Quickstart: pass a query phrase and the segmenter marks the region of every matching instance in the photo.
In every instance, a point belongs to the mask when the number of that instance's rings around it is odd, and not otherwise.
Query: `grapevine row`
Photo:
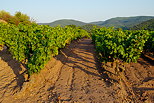
[[[17,26],[9,24],[6,24],[0,23],[0,44],[2,45],[6,45],[9,49],[9,50],[15,59],[25,64],[28,69],[28,74],[31,75],[31,74],[39,72],[50,59],[52,57],[56,55],[58,55],[58,49],[60,48],[64,48],[66,44],[68,44],[73,40],[84,37],[84,36],[88,36],[88,33],[85,31],[77,27],[65,26],[67,27],[52,27],[45,25],[39,25],[35,24],[27,25],[20,24]]]
[[[104,28],[97,28],[92,31],[92,37],[94,44],[95,42],[96,48],[96,49],[100,55],[103,60],[108,61],[113,61],[116,59],[120,59],[126,62],[137,62],[137,60],[140,56],[141,54],[144,50],[146,47],[146,49],[151,51],[154,50],[154,33],[149,31],[143,30],[138,30],[134,31],[126,30],[125,31],[118,29],[120,30],[116,30],[113,28],[106,28],[102,27]]]

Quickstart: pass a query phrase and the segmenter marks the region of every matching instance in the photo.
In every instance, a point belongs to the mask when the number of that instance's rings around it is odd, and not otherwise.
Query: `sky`
[[[0,0],[0,10],[4,10],[8,12],[13,15],[18,11],[22,12],[22,13],[26,14],[36,21],[38,23],[47,23],[52,22],[56,20],[63,19],[72,19],[81,21],[86,22],[103,21],[112,18],[117,17],[121,17],[140,16],[154,16],[154,0]]]

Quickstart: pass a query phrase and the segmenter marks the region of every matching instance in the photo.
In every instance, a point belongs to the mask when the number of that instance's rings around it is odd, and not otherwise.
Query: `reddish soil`
[[[154,103],[154,58],[146,55],[142,55],[138,62],[139,63],[130,63],[128,64],[117,61],[112,63],[110,62],[106,63],[106,64],[98,62],[93,44],[92,44],[90,39],[81,39],[83,40],[76,41],[72,43],[64,49],[61,49],[59,55],[51,59],[40,73],[32,75],[28,81],[27,76],[25,73],[26,69],[22,64],[13,59],[10,53],[5,49],[0,52],[0,103]]]

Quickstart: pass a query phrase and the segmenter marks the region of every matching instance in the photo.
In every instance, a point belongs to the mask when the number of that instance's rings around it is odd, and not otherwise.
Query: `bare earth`
[[[60,54],[49,61],[45,67],[39,74],[33,74],[28,81],[27,76],[25,73],[25,67],[20,63],[13,59],[10,53],[6,50],[0,51],[0,103],[154,103],[154,58],[144,55],[139,59],[138,63],[122,64],[114,62],[114,63],[109,62],[105,64],[102,64],[97,61],[95,50],[91,40],[89,39],[82,39],[78,41],[75,41],[65,48],[60,50]]]

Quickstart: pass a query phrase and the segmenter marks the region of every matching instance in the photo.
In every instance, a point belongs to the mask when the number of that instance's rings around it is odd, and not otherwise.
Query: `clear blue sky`
[[[47,22],[51,22],[60,19],[72,19],[79,20],[85,22],[101,21],[109,19],[113,17],[119,17],[138,16],[154,16],[154,0],[0,0],[0,10],[4,10],[11,13],[13,15],[16,11],[20,11],[25,14],[26,14],[31,17],[38,22],[42,22],[40,23]]]

